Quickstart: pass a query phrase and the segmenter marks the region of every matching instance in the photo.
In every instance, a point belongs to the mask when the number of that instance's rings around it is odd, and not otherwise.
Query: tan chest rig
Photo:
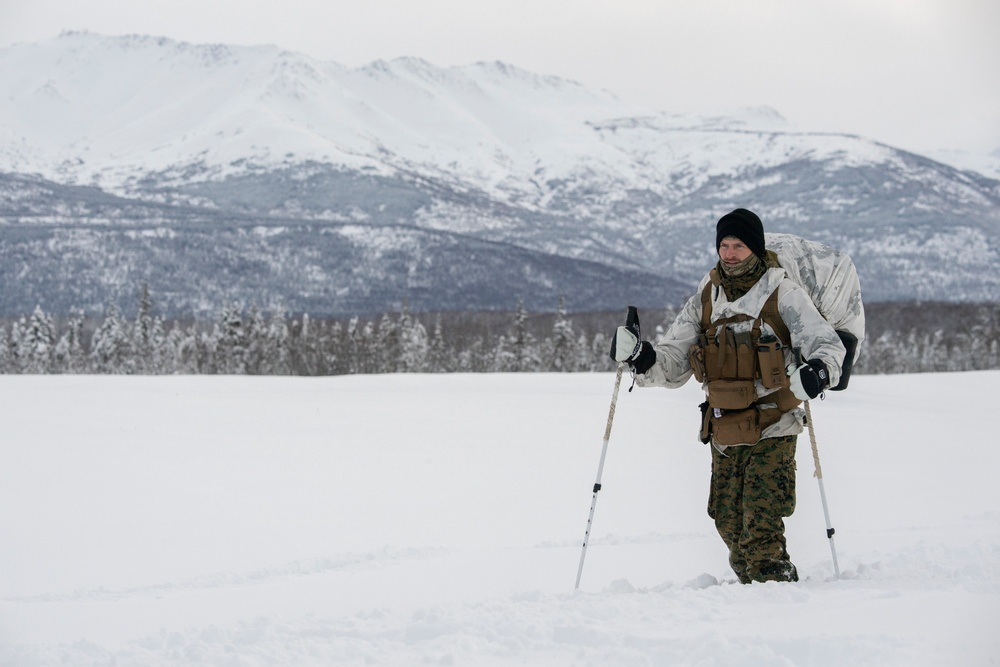
[[[778,311],[778,289],[771,293],[758,316],[738,315],[712,322],[712,287],[720,284],[717,270],[712,270],[712,279],[702,292],[702,331],[697,343],[690,348],[688,356],[696,380],[706,383],[708,400],[701,405],[702,417],[701,440],[706,443],[713,440],[719,445],[753,444],[759,440],[764,429],[778,422],[783,414],[797,407],[801,402],[792,394],[786,373],[783,349],[790,346],[790,334]],[[753,321],[750,330],[735,334],[728,325]],[[764,389],[778,389],[758,398],[754,381],[760,381]],[[762,322],[767,324],[776,335],[761,335]]]

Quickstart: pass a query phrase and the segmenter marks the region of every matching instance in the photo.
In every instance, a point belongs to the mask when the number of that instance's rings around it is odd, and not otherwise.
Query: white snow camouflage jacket
[[[800,349],[803,361],[814,359],[822,361],[830,373],[830,386],[837,386],[846,351],[834,328],[824,319],[805,290],[788,277],[784,268],[769,268],[762,278],[742,297],[730,303],[721,287],[712,287],[712,322],[743,313],[756,319],[773,290],[778,290],[778,311],[789,331],[792,348]],[[709,273],[703,278],[696,293],[689,299],[662,338],[655,344],[656,362],[647,372],[636,377],[636,384],[642,387],[656,386],[674,388],[684,385],[692,375],[688,354],[690,347],[696,343],[701,332],[702,306],[702,291],[711,278]],[[763,430],[762,438],[776,437],[801,433],[804,422],[804,410],[797,408],[784,414],[779,421]],[[735,332],[747,331],[753,326],[753,320],[730,325]],[[777,390],[765,389],[758,379],[756,386],[758,398]],[[795,362],[792,350],[785,348],[785,367]],[[774,334],[770,327],[763,323],[762,332]]]

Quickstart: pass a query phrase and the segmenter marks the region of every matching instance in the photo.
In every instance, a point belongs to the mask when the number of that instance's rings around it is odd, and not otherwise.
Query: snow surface
[[[580,591],[573,589],[614,380],[613,374],[415,375],[306,378],[0,376],[6,418],[0,469],[0,654],[1,665],[418,665],[993,665],[1000,661],[1000,497],[996,485],[1000,448],[970,396],[992,405],[1000,372],[855,377],[849,390],[812,406],[842,577],[835,580],[808,437],[799,438],[798,510],[788,521],[789,548],[804,581],[739,586],[727,566],[725,550],[705,512],[710,452],[694,438],[699,388],[627,390],[623,380]]]

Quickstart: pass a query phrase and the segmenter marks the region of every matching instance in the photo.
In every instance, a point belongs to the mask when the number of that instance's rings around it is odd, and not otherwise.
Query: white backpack
[[[847,254],[824,244],[789,234],[765,233],[765,248],[774,252],[789,278],[803,287],[810,296],[820,313],[839,334],[848,352],[842,371],[842,379],[834,391],[846,388],[852,366],[860,351],[860,347],[865,337],[865,318],[859,279],[854,263]]]

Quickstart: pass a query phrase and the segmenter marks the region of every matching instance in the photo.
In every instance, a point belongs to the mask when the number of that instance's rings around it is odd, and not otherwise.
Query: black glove
[[[617,362],[626,363],[637,374],[645,373],[655,362],[655,351],[650,343],[641,341],[641,335],[637,309],[633,306],[629,306],[626,324],[617,328],[611,344],[610,357]]]
[[[803,401],[815,398],[825,389],[829,386],[829,374],[825,365],[820,360],[812,359],[794,369],[790,374],[790,389],[796,397]]]

